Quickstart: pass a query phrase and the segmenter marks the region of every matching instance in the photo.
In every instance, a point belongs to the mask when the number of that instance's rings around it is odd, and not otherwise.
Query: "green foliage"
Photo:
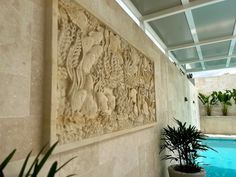
[[[222,105],[222,112],[224,116],[227,116],[228,110],[228,106],[232,106],[232,103],[230,101],[232,97],[232,92],[229,90],[227,90],[224,92],[219,91],[217,94],[217,97],[219,101]]]
[[[47,145],[44,146],[36,156],[31,164],[27,164],[29,163],[29,159],[31,155],[32,151],[28,153],[28,154],[22,166],[19,174],[18,177],[37,177],[38,175],[45,165],[47,161],[51,155],[56,146],[57,146],[58,142],[55,142],[51,147],[46,150]],[[57,172],[58,172],[71,161],[76,157],[73,157],[59,167],[58,166],[58,162],[56,161],[52,164],[48,173],[47,177],[54,177]],[[16,150],[14,150],[9,154],[1,164],[0,167],[0,177],[5,177],[3,171],[6,166],[9,162],[13,156]],[[68,175],[67,177],[75,176],[75,174],[70,174],[72,175]],[[29,167],[28,170],[26,170],[27,166]]]
[[[207,114],[209,117],[211,114],[211,110],[212,106],[220,102],[222,106],[222,114],[225,116],[229,115],[228,114],[228,106],[232,106],[231,99],[233,99],[236,105],[236,89],[231,89],[233,90],[225,90],[224,92],[220,91],[216,92],[217,91],[213,91],[211,95],[205,95],[201,93],[200,92],[198,97],[201,102],[205,105]]]
[[[211,116],[211,109],[212,105],[213,105],[217,104],[218,100],[217,101],[217,97],[214,91],[211,95],[205,95],[201,93],[200,92],[198,96],[199,100],[203,103],[204,106],[205,104],[207,115],[210,116]]]
[[[162,161],[163,160],[167,160],[174,161],[172,160],[179,162],[179,164],[176,168],[176,170],[184,172],[191,172],[189,173],[199,172],[201,169],[197,161],[197,158],[202,157],[199,155],[199,151],[206,151],[209,149],[213,149],[201,143],[201,141],[206,139],[206,136],[194,126],[189,125],[189,126],[186,125],[186,121],[185,123],[180,122],[180,121],[175,119],[176,123],[177,123],[177,127],[172,127],[168,126],[163,130],[161,139],[163,142],[160,153],[165,150],[169,150],[170,154],[163,155]]]
[[[198,97],[200,101],[201,101],[203,105],[205,105],[209,103],[209,97],[211,96],[207,96],[201,93],[200,92]]]
[[[232,89],[234,90],[231,90],[231,93],[232,97],[235,102],[236,105],[236,89]]]
[[[217,104],[217,100],[218,102],[217,97],[215,94],[215,92],[213,92],[213,93],[209,95],[205,95],[201,93],[200,92],[198,97],[203,104],[204,105],[213,105]]]
[[[223,92],[219,91],[217,94],[217,97],[219,101],[220,102],[227,105],[231,106],[232,105],[230,101],[232,97],[231,91],[227,90],[225,91],[227,92]]]

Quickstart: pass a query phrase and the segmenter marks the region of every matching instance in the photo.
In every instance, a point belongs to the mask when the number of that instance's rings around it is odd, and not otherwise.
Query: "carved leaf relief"
[[[154,66],[153,62],[136,49],[130,45],[118,35],[77,4],[69,1],[59,0],[58,29],[58,46],[57,69],[58,80],[57,81],[57,100],[58,98],[56,125],[57,127],[57,135],[61,144],[73,142],[117,131],[147,124],[155,122]]]

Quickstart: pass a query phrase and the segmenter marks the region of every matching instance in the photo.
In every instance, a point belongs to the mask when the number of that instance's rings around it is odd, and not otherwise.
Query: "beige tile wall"
[[[164,177],[166,167],[164,164],[160,164],[158,155],[159,139],[159,134],[160,130],[164,125],[173,123],[172,117],[198,125],[198,104],[196,98],[196,92],[194,86],[178,71],[174,65],[170,63],[119,6],[114,0],[76,0],[83,6],[100,19],[107,24],[129,42],[146,55],[155,61],[155,67],[157,102],[157,114],[158,126],[122,136],[109,140],[59,154],[54,155],[51,161],[55,159],[62,162],[73,156],[79,156],[70,165],[61,172],[60,176],[62,177],[67,173],[76,173],[80,176],[87,177]],[[46,16],[44,0],[0,0],[1,4],[0,9],[0,59],[0,76],[1,80],[0,93],[0,136],[1,140],[0,147],[0,162],[13,148],[17,148],[17,154],[14,159],[15,161],[7,168],[7,176],[11,177],[16,175],[17,168],[22,161],[20,159],[24,158],[32,148],[36,153],[42,145],[43,123],[43,107],[44,95],[43,90],[46,74],[44,69],[45,23]],[[188,97],[188,102],[184,102],[184,97]]]

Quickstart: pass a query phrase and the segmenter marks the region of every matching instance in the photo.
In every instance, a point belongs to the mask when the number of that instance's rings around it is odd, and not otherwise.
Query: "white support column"
[[[234,47],[235,49],[236,39],[235,38],[231,40],[228,54],[229,55],[227,59],[226,66],[227,67],[229,67],[231,61],[231,57],[230,57],[233,53]],[[236,35],[236,22],[235,20],[233,35]]]
[[[121,5],[122,3],[124,7],[126,12],[129,11],[131,12],[129,13],[128,13],[131,17],[139,26],[148,36],[158,47],[164,54],[166,54],[167,48],[166,46],[156,33],[154,31],[151,26],[147,23],[144,22],[140,20],[142,17],[141,13],[140,13],[130,0],[115,0]],[[133,16],[135,17],[132,17]]]
[[[196,28],[193,17],[191,10],[186,10],[185,13],[190,29],[194,42],[195,43],[199,43],[199,40],[197,34]],[[207,69],[205,67],[205,65],[203,61],[203,57],[201,49],[202,48],[198,45],[196,45],[196,48],[200,62],[203,70]],[[189,3],[189,0],[181,0],[182,4],[185,5]]]

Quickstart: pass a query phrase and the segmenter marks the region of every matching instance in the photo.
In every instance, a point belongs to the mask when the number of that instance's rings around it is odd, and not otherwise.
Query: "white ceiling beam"
[[[129,10],[132,14],[128,14],[131,16],[135,16],[136,19],[137,17],[138,22],[136,22],[139,26],[149,37],[149,38],[153,38],[151,40],[164,52],[162,53],[166,53],[167,49],[166,45],[163,42],[148,23],[144,23],[140,21],[140,19],[142,16],[141,14],[133,4],[131,1],[132,0],[115,0],[120,4],[122,3],[125,7],[126,9],[123,9],[127,12],[127,9]]]
[[[212,57],[203,58],[203,60],[204,62],[209,61],[223,60],[228,58],[229,57],[231,58],[236,57],[236,54],[232,55],[229,55],[231,56],[226,55],[222,56]],[[188,60],[180,62],[178,62],[182,65],[191,64],[198,63],[202,62],[197,58],[195,59],[193,59],[188,61]]]
[[[220,69],[224,69],[225,67],[225,63],[224,65],[220,65],[209,67],[205,70],[203,71],[215,70]],[[187,73],[187,74],[195,72],[202,72],[202,69],[198,69],[194,68],[196,69],[190,69],[186,71]],[[232,64],[234,65],[231,65],[227,68],[231,68],[236,67],[236,64]]]
[[[168,52],[169,57],[171,57],[171,58],[183,72],[187,72],[186,71],[183,67],[183,66],[179,64],[179,62],[171,52]]]
[[[182,5],[167,9],[157,12],[146,15],[142,17],[142,21],[148,22],[164,18],[170,16],[185,12],[191,10],[206,6],[210,5],[224,1],[225,0],[198,0],[196,1],[190,2]]]
[[[236,41],[235,37],[234,39],[231,40],[228,54],[229,55],[227,59],[226,66],[227,67],[229,67],[231,59],[230,55],[232,55],[235,47]],[[233,35],[236,35],[236,22],[235,20]]]
[[[199,41],[197,33],[196,28],[193,17],[191,10],[190,8],[190,10],[186,10],[185,13],[187,20],[191,33],[192,37],[194,41],[194,43],[199,43]],[[201,49],[202,48],[198,45],[196,45],[196,47],[199,59],[203,70],[207,69],[205,67],[205,65],[203,61],[203,57]],[[190,0],[181,0],[181,1],[184,7],[184,5],[186,5],[190,4],[189,1]]]
[[[206,40],[200,41],[196,43],[192,43],[180,45],[171,47],[168,48],[168,51],[174,51],[184,49],[195,47],[198,45],[201,46],[205,45],[218,43],[233,40],[231,39],[236,39],[236,34],[233,34],[235,35],[222,37]]]
[[[115,0],[120,4],[121,6],[121,4],[125,6],[125,8],[129,8],[128,9],[132,14],[128,14],[131,16],[135,16],[138,20],[140,22],[136,22],[140,27],[148,36],[153,42],[153,43],[159,47],[166,56],[172,59],[183,72],[187,71],[183,68],[183,66],[179,64],[178,60],[171,54],[173,53],[169,53],[166,46],[156,33],[148,23],[142,21],[142,16],[141,14],[133,4],[131,1],[132,0]],[[127,11],[127,9],[125,10]]]
[[[143,16],[141,14],[133,4],[130,0],[116,0],[116,1],[123,9],[140,27],[141,24],[139,19]]]
[[[165,44],[164,43],[152,28],[148,23],[143,23],[144,31],[150,38],[151,38],[153,37],[156,42],[154,42],[161,50],[165,50],[162,52],[165,54],[167,54],[167,48]],[[149,33],[151,36],[148,35]]]

